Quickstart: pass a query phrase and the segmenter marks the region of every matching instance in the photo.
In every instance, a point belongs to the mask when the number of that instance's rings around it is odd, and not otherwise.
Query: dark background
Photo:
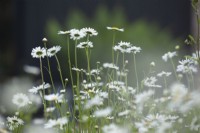
[[[105,5],[111,10],[115,7],[121,7],[125,12],[127,18],[131,22],[140,18],[144,18],[150,22],[155,22],[159,24],[161,28],[169,28],[174,37],[180,37],[185,38],[190,32],[190,20],[191,16],[190,7],[190,0],[124,0],[56,0],[1,0],[0,5],[0,47],[0,83],[11,76],[22,74],[21,73],[23,64],[30,63],[31,55],[31,49],[41,43],[42,38],[46,35],[44,30],[46,23],[50,18],[54,18],[60,22],[60,23],[64,23],[66,17],[72,9],[79,9],[90,17],[93,17],[93,13],[99,5]]]

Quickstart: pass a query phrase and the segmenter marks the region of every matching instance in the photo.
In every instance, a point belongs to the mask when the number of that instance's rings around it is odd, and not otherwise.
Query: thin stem
[[[54,85],[53,78],[52,76],[50,63],[49,58],[47,54],[47,49],[45,41],[44,44],[46,50],[46,54],[47,56],[46,57],[48,65],[48,70],[50,78],[54,92],[55,94],[56,92],[56,90]]]
[[[135,54],[133,54],[134,63],[134,67],[136,79],[137,88],[137,92],[139,92],[139,83],[138,79],[137,68],[136,61]]]
[[[44,98],[45,92],[44,87],[44,83],[43,85],[44,81],[43,71],[42,64],[42,60],[40,56],[40,69],[42,81],[43,90],[42,88],[43,93],[42,91],[42,97],[44,108],[44,115],[46,111],[46,102]]]
[[[171,57],[170,59],[173,69],[174,73],[177,81],[179,81],[179,79],[177,75],[174,63]]]
[[[115,61],[114,56],[114,52],[113,48],[115,43],[115,38],[116,34],[114,30],[113,32],[113,36],[112,45],[112,62],[114,65],[114,59]]]
[[[56,54],[55,53],[56,62],[57,60],[58,69],[60,76],[60,77],[62,84],[64,90],[65,88],[65,86],[63,78],[61,69],[59,60],[58,59]]]

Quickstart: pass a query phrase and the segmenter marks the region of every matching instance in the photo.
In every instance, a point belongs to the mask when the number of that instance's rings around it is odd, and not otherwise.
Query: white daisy
[[[190,59],[186,59],[178,62],[180,63],[177,67],[177,72],[188,73],[194,72],[194,73],[198,71],[196,66],[194,60]]]
[[[198,119],[198,117],[194,117],[191,122],[190,126],[189,126],[191,131],[199,131],[200,127],[200,123]]]
[[[107,27],[108,30],[111,30],[124,32],[124,29],[123,28],[111,27]]]
[[[105,117],[111,114],[112,110],[112,108],[111,107],[107,107],[107,108],[99,110],[97,110],[94,112],[94,116],[97,117]]]
[[[86,41],[88,42],[82,42],[77,45],[77,48],[93,48],[93,45],[91,41]]]
[[[119,111],[118,116],[125,116],[129,114],[130,112],[130,110],[126,110],[122,112],[120,112]]]
[[[49,83],[44,84],[46,83],[44,82],[43,84],[35,87],[33,87],[30,89],[29,90],[30,93],[34,93],[34,94],[38,93],[38,91],[45,89],[47,89],[51,87]]]
[[[90,28],[82,28],[81,31],[86,34],[90,36],[97,36],[98,34],[98,32],[92,28],[88,27]]]
[[[71,32],[69,31],[58,31],[58,33],[59,35],[68,34]]]
[[[174,56],[178,56],[177,55],[176,51],[172,52],[165,53],[162,57],[162,58],[165,62],[169,61],[167,60],[170,59],[174,57]]]
[[[70,39],[77,40],[78,40],[86,36],[86,34],[84,32],[77,29],[71,29],[70,32]]]
[[[85,109],[88,109],[92,107],[93,106],[98,105],[102,105],[103,103],[103,98],[98,95],[95,95],[92,99],[87,101],[85,105]]]
[[[65,124],[66,125],[68,122],[68,118],[66,117],[61,117],[63,118],[59,118],[56,120],[51,119],[49,120],[48,121],[44,126],[44,128],[51,128],[59,126],[62,131]]]
[[[59,95],[58,93],[56,94],[45,95],[44,98],[45,100],[49,101],[62,102],[63,100],[64,95],[63,94]]]
[[[167,72],[163,71],[157,74],[158,77],[166,76],[167,77],[171,75],[171,72]]]
[[[33,58],[42,58],[40,57],[44,58],[46,56],[46,52],[45,48],[41,48],[39,45],[39,47],[33,48],[31,54]]]
[[[144,85],[148,87],[159,88],[162,86],[158,85],[155,84],[157,80],[155,77],[148,77],[144,79]]]
[[[20,108],[30,104],[32,103],[29,99],[27,95],[22,93],[18,93],[14,95],[12,101],[12,102]]]
[[[116,124],[112,123],[113,124],[103,126],[102,129],[103,133],[130,133],[128,129],[128,128],[117,126]]]
[[[40,73],[40,69],[38,67],[27,65],[26,64],[23,68],[23,70],[27,73],[35,75],[39,75]]]
[[[46,107],[46,112],[52,112],[57,108],[53,107],[48,107],[47,109]]]
[[[109,68],[118,70],[119,68],[119,67],[112,63],[104,63],[103,66],[105,68]]]
[[[61,50],[61,47],[59,46],[53,46],[53,47],[48,49],[47,51],[47,55],[50,57],[54,56],[55,54]]]
[[[24,121],[21,119],[15,116],[11,117],[7,117],[7,125],[10,130],[13,130],[17,128],[22,125],[24,125]]]

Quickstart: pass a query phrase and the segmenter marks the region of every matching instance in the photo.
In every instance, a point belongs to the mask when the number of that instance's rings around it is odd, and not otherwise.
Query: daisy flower
[[[148,77],[144,79],[144,85],[148,87],[152,87],[159,88],[162,86],[158,85],[155,84],[157,80],[155,77]]]
[[[124,29],[123,28],[111,27],[107,27],[108,30],[111,30],[124,32]]]
[[[82,42],[77,45],[77,48],[93,48],[93,45],[91,41],[86,41],[88,42]]]
[[[86,34],[90,36],[97,36],[98,34],[98,32],[92,28],[88,27],[90,28],[82,28],[81,31]]]
[[[111,107],[107,107],[107,108],[95,111],[94,114],[95,117],[105,117],[111,114],[112,110],[112,108]]]
[[[78,40],[86,36],[86,34],[84,32],[77,29],[71,29],[70,32],[70,39],[77,40]]]
[[[105,68],[109,68],[118,70],[119,68],[119,67],[112,63],[104,63],[103,66]]]
[[[29,90],[30,93],[34,93],[34,94],[38,93],[39,90],[47,89],[51,87],[49,83],[44,84],[46,83],[44,82],[43,84],[35,87],[33,87],[30,89]]]
[[[59,36],[60,35],[69,34],[71,32],[69,31],[58,31]]]
[[[18,93],[14,95],[12,101],[12,102],[20,108],[32,103],[29,99],[28,96],[22,93]]]
[[[40,69],[38,67],[27,65],[26,64],[23,68],[23,70],[27,73],[35,75],[39,75],[40,73]]]
[[[50,57],[54,56],[55,54],[61,50],[61,47],[59,46],[53,46],[53,47],[48,49],[47,51],[47,55]]]
[[[103,126],[102,129],[103,133],[130,133],[128,129],[124,127],[120,127],[113,123],[112,124]]]
[[[65,124],[66,125],[68,122],[68,118],[66,117],[62,117],[60,118],[59,118],[56,120],[51,119],[49,120],[48,121],[44,126],[44,128],[49,128],[58,127],[59,126],[62,131]]]
[[[7,117],[7,125],[10,130],[15,130],[13,129],[20,127],[18,126],[24,125],[24,121],[21,119],[15,116],[11,117]]]
[[[188,73],[194,72],[194,73],[198,71],[195,65],[195,62],[193,60],[189,59],[186,59],[178,62],[180,63],[177,67],[177,72]]]
[[[166,76],[167,77],[171,75],[171,72],[167,72],[163,71],[159,73],[158,72],[157,76],[160,77]]]
[[[172,52],[165,53],[162,57],[162,59],[166,62],[169,60],[167,59],[171,59],[175,56],[177,56],[177,55],[176,51]]]
[[[39,45],[39,47],[33,48],[31,54],[33,58],[42,58],[40,57],[44,58],[46,56],[46,52],[45,48],[41,48]]]
[[[130,42],[122,42],[122,41],[117,44],[119,45],[116,45],[113,47],[114,51],[120,51],[122,53],[128,53],[127,49],[131,47],[131,46]]]
[[[45,100],[49,101],[62,102],[63,100],[64,95],[63,94],[59,95],[58,93],[56,94],[45,95],[44,98]]]

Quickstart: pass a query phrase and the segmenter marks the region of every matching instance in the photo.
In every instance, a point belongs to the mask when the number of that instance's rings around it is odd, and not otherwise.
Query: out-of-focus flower
[[[105,27],[109,30],[111,30],[124,32],[124,29],[123,28],[113,27]]]
[[[21,119],[15,116],[11,117],[7,117],[7,125],[10,130],[13,130],[17,128],[22,125],[24,125],[24,121]]]
[[[112,110],[112,108],[111,107],[107,107],[107,108],[99,110],[97,110],[94,112],[94,116],[97,117],[106,117],[111,114]]]
[[[144,85],[151,88],[151,87],[155,88],[159,88],[162,86],[158,85],[155,84],[157,80],[155,77],[148,77],[144,79]]]
[[[115,69],[118,70],[119,68],[119,67],[112,63],[104,63],[103,66],[105,68]]]
[[[59,95],[58,93],[56,94],[52,94],[46,95],[45,94],[44,99],[48,101],[63,102],[63,99],[64,95],[63,94]]]
[[[26,64],[23,68],[23,70],[27,73],[35,75],[39,75],[40,73],[40,69],[38,67],[27,65]]]
[[[34,93],[35,94],[39,92],[40,90],[47,89],[51,87],[49,83],[42,83],[44,84],[34,87],[33,87],[30,89],[29,90],[30,93]]]
[[[32,103],[29,99],[27,95],[22,93],[18,93],[14,95],[12,101],[13,103],[19,107],[19,108],[24,107],[30,104],[32,104]]]
[[[52,128],[58,126],[59,126],[62,131],[64,126],[65,125],[69,122],[68,121],[67,117],[61,117],[63,118],[59,118],[56,120],[51,119],[49,120],[48,121],[45,125],[44,127],[47,128]]]
[[[128,129],[124,127],[117,126],[117,125],[113,123],[109,125],[106,125],[102,127],[103,133],[130,133]]]
[[[165,53],[162,57],[162,59],[166,62],[169,60],[167,59],[171,59],[175,56],[177,56],[177,55],[176,51],[172,52]]]

